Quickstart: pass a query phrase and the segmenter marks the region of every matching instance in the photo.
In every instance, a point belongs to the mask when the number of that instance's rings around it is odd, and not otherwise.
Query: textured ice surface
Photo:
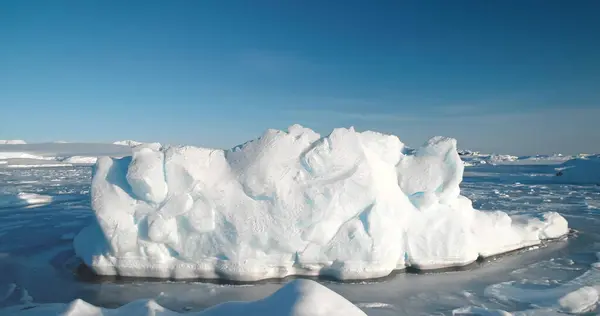
[[[548,315],[550,311],[577,314],[589,312],[595,310],[600,299],[600,262],[593,263],[591,268],[580,276],[559,286],[542,288],[526,288],[527,280],[521,284],[513,281],[501,283],[489,286],[485,291],[486,295],[501,301],[523,303],[535,306],[537,308],[514,314],[543,315]],[[473,308],[481,312],[474,315],[489,315],[485,312],[496,312],[489,310],[480,308]],[[458,309],[457,312],[461,312],[472,308]],[[504,315],[502,311],[497,311],[500,315]]]
[[[289,283],[273,294],[263,299],[251,302],[227,302],[197,313],[185,313],[185,315],[202,316],[263,316],[267,315],[288,316],[367,316],[364,312],[341,296],[314,281],[306,280],[296,280]],[[173,316],[182,314],[166,309],[153,300],[143,300],[135,301],[115,309],[103,309],[92,305],[81,300],[76,300],[69,304],[45,304],[24,308],[19,306],[0,311],[14,315],[25,316],[60,315],[77,316],[100,315],[146,315],[150,316],[155,315]]]
[[[324,138],[309,129],[294,124],[287,131],[269,130],[261,137],[227,151],[186,146],[162,148],[157,144],[136,146],[132,156],[120,159],[102,157],[98,160],[92,184],[92,205],[98,221],[84,229],[74,240],[75,252],[100,275],[145,276],[168,278],[219,278],[248,281],[297,275],[325,275],[340,279],[362,279],[386,276],[394,270],[410,266],[422,269],[432,269],[466,265],[482,257],[540,244],[541,240],[560,237],[568,232],[567,221],[555,212],[544,212],[535,217],[524,216],[512,217],[503,212],[483,212],[472,208],[470,200],[459,194],[464,167],[456,150],[456,140],[437,136],[408,154],[398,137],[371,132],[358,133],[351,129],[336,129]]]

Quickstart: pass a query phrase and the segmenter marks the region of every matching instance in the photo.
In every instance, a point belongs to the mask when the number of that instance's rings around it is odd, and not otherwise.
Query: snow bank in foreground
[[[271,295],[261,300],[250,302],[227,302],[200,312],[193,313],[187,313],[184,315],[197,316],[263,316],[267,315],[288,316],[367,316],[361,310],[338,294],[313,281],[307,280],[293,280]],[[45,304],[37,306],[17,307],[6,308],[0,312],[12,315],[28,316],[45,315],[85,316],[90,315],[140,315],[152,315],[175,316],[180,314],[162,307],[153,300],[140,300],[132,302],[116,309],[104,309],[97,307],[78,299],[69,304]]]
[[[587,158],[573,159],[568,161],[563,164],[557,169],[558,171],[555,178],[558,181],[565,183],[588,184],[600,184],[600,156],[591,156]]]
[[[502,212],[484,212],[473,209],[470,200],[459,194],[464,166],[457,153],[455,139],[435,137],[420,148],[407,153],[398,137],[371,132],[356,133],[353,129],[336,129],[326,138],[308,129],[295,125],[284,131],[269,130],[260,138],[226,151],[193,147],[172,147],[140,146],[135,148],[133,156],[119,159],[105,157],[98,160],[92,182],[92,206],[99,221],[81,231],[74,241],[75,250],[85,263],[101,275],[145,276],[169,278],[221,278],[245,281],[284,277],[288,275],[325,275],[340,279],[363,279],[387,276],[392,270],[411,267],[430,269],[467,265],[481,256],[488,256],[538,244],[544,239],[560,237],[568,232],[567,221],[555,212],[540,214],[539,218],[511,217]]]
[[[23,140],[0,140],[0,145],[16,145],[25,144],[27,143]]]

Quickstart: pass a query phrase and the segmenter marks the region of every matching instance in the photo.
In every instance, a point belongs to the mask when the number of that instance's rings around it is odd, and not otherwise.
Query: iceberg
[[[106,309],[94,306],[80,299],[75,300],[69,304],[56,303],[25,306],[18,306],[0,309],[0,313],[8,315],[30,316],[53,315],[85,316],[90,315],[121,315],[125,316],[134,315],[155,315],[174,316],[179,315],[202,316],[262,316],[267,315],[290,316],[367,316],[364,312],[341,296],[333,291],[314,281],[308,280],[295,280],[288,283],[277,291],[264,299],[250,302],[228,302],[220,304],[203,311],[182,314],[166,309],[153,300],[138,300],[114,309]]]
[[[299,125],[292,125],[286,131],[268,130],[259,138],[227,150],[182,146],[141,145],[134,148],[131,156],[120,158],[100,157],[94,168],[91,191],[92,205],[97,220],[78,234],[74,240],[75,252],[98,275],[111,275],[181,279],[223,279],[239,281],[254,281],[293,275],[322,276],[343,280],[353,280],[385,277],[393,271],[410,267],[426,270],[468,265],[480,258],[540,244],[543,240],[563,237],[569,230],[567,221],[558,213],[548,212],[535,217],[510,216],[502,211],[488,212],[474,209],[470,200],[459,193],[464,167],[457,151],[455,139],[435,136],[418,149],[408,150],[398,137],[370,131],[357,132],[352,128],[338,128],[325,137]]]
[[[596,184],[600,185],[600,155],[592,155],[587,157],[568,160],[557,168],[557,173],[555,179],[556,180],[563,183],[582,184]]]

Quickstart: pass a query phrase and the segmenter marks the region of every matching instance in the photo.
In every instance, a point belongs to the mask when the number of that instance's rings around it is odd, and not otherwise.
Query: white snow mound
[[[262,316],[266,315],[289,316],[367,316],[364,312],[341,296],[314,281],[308,280],[295,280],[288,283],[270,296],[260,300],[249,302],[229,302],[221,304],[200,312],[183,314],[193,316]],[[152,315],[175,316],[182,314],[166,309],[153,300],[138,300],[115,309],[106,309],[94,306],[82,300],[78,299],[68,304],[43,304],[38,306],[18,307],[13,307],[0,310],[0,313],[5,312],[9,315],[29,316],[44,315],[54,315],[77,316],[100,315],[128,316],[133,315]]]
[[[339,128],[324,138],[309,129],[294,124],[287,131],[269,130],[260,138],[226,151],[186,146],[167,147],[141,146],[134,148],[133,156],[120,159],[103,157],[96,163],[92,184],[92,205],[98,221],[81,231],[74,241],[76,253],[98,274],[171,278],[221,278],[243,281],[251,281],[295,275],[325,275],[340,279],[366,279],[386,276],[394,270],[411,266],[423,269],[431,269],[467,265],[478,258],[538,244],[544,239],[560,237],[568,232],[567,221],[555,212],[541,214],[539,218],[511,217],[502,212],[484,212],[473,209],[470,200],[459,194],[464,167],[456,150],[456,139],[436,137],[414,151],[405,151],[403,143],[395,136]]]

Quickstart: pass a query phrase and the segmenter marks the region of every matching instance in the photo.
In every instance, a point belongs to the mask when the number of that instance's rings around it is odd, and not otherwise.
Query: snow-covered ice
[[[98,221],[81,231],[74,241],[75,252],[99,275],[172,278],[214,278],[244,281],[252,281],[296,275],[318,275],[344,279],[365,279],[387,276],[394,270],[412,267],[424,270],[467,265],[480,258],[541,244],[542,240],[561,237],[569,231],[567,221],[556,212],[545,212],[535,216],[510,216],[502,211],[486,212],[473,209],[470,200],[459,193],[464,166],[456,150],[456,139],[434,137],[417,150],[407,152],[397,136],[339,128],[324,138],[309,129],[294,124],[287,131],[269,130],[261,137],[229,150],[221,150],[184,146],[162,147],[158,144],[134,147],[132,156],[119,159],[103,157],[98,160],[92,182],[92,205]]]
[[[260,300],[249,302],[227,302],[196,313],[185,313],[185,315],[202,316],[263,316],[267,315],[288,316],[367,316],[364,312],[338,294],[314,281],[308,280],[293,280],[272,295]],[[173,316],[182,314],[166,309],[153,300],[138,300],[112,310],[100,308],[79,299],[69,304],[45,304],[30,306],[26,308],[19,306],[3,310],[16,316],[64,315],[68,316],[111,315],[156,315]]]

